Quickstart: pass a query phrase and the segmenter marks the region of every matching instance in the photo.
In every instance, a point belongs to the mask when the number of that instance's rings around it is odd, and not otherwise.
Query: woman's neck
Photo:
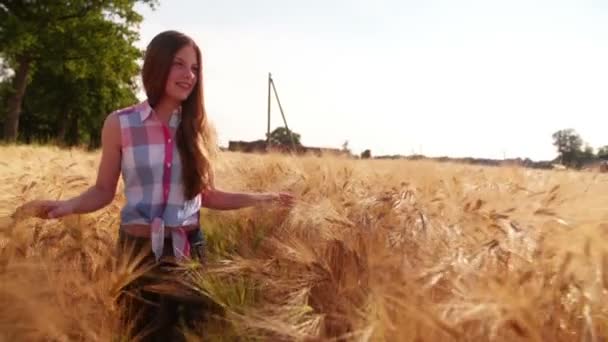
[[[170,120],[172,114],[180,105],[180,103],[174,100],[165,97],[158,102],[154,107],[154,110],[159,120],[160,120],[166,123]]]

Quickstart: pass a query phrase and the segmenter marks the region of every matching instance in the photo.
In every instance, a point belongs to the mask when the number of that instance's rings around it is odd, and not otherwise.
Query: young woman
[[[118,178],[122,175],[125,187],[126,204],[120,212],[119,246],[124,253],[127,244],[139,251],[148,252],[148,260],[162,266],[165,259],[202,258],[204,239],[200,228],[199,215],[201,207],[222,210],[237,209],[270,202],[288,206],[292,205],[294,198],[288,193],[238,193],[222,191],[214,186],[213,158],[216,150],[216,141],[204,108],[201,52],[193,40],[180,32],[166,31],[153,38],[146,50],[142,73],[143,83],[147,99],[141,103],[111,113],[105,120],[102,131],[102,151],[96,184],[77,197],[59,201],[35,201],[25,204],[43,218],[58,218],[66,215],[93,212],[106,206],[114,199]],[[175,323],[176,305],[166,298],[148,293],[143,295],[145,300],[163,304],[149,307],[135,327],[135,333],[141,333],[145,325],[153,324],[159,339],[170,340],[170,325]]]

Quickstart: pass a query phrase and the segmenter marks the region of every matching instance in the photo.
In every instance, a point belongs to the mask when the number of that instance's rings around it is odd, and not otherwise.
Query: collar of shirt
[[[141,103],[141,107],[139,111],[141,120],[143,122],[152,116],[153,109],[149,104],[149,102],[150,101],[146,100]],[[176,127],[179,123],[181,119],[182,106],[179,106],[172,114],[169,124],[172,127]]]

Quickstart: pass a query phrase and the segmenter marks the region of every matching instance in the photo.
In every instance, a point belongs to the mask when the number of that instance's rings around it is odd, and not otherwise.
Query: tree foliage
[[[553,144],[556,148],[558,153],[557,161],[568,167],[576,168],[580,168],[587,164],[591,164],[600,160],[608,160],[608,146],[605,146],[598,149],[597,153],[595,153],[593,147],[584,142],[580,135],[573,129],[569,128],[570,129],[563,129],[556,132],[552,135],[553,140]]]
[[[275,145],[290,146],[292,145],[292,138],[293,136],[293,141],[296,146],[301,146],[300,139],[301,135],[290,130],[284,127],[278,127],[270,133],[270,141],[271,145]]]
[[[564,129],[556,132],[552,135],[553,139],[553,144],[557,149],[558,153],[558,157],[563,165],[570,166],[574,166],[577,160],[577,157],[581,155],[582,151],[581,149],[583,142],[581,138],[575,130],[571,129]]]
[[[155,7],[157,0],[104,0],[40,1],[30,2],[3,0],[0,4],[0,57],[5,65],[15,71],[11,79],[5,79],[0,90],[1,100],[6,109],[0,118],[3,122],[3,139],[13,141],[19,138],[25,141],[55,139],[71,145],[85,142],[92,146],[99,145],[99,130],[104,117],[110,111],[135,100],[136,84],[134,80],[139,68],[137,62],[143,53],[134,46],[138,37],[137,26],[143,18],[135,10],[136,2]],[[3,94],[2,87],[9,87]]]
[[[600,147],[597,152],[597,155],[598,159],[604,160],[608,160],[608,145],[602,147]]]

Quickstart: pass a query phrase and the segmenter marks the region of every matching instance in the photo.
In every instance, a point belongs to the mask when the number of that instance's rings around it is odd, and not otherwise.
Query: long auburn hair
[[[162,32],[154,37],[147,47],[142,70],[142,80],[150,106],[154,107],[164,95],[166,84],[175,54],[183,47],[189,45],[193,47],[197,54],[198,71],[197,80],[190,95],[182,102],[181,121],[176,132],[176,143],[181,157],[184,195],[187,199],[191,199],[202,192],[214,187],[214,180],[213,161],[217,154],[216,134],[207,116],[204,103],[203,89],[201,52],[196,43],[190,37],[180,32],[171,30]]]

